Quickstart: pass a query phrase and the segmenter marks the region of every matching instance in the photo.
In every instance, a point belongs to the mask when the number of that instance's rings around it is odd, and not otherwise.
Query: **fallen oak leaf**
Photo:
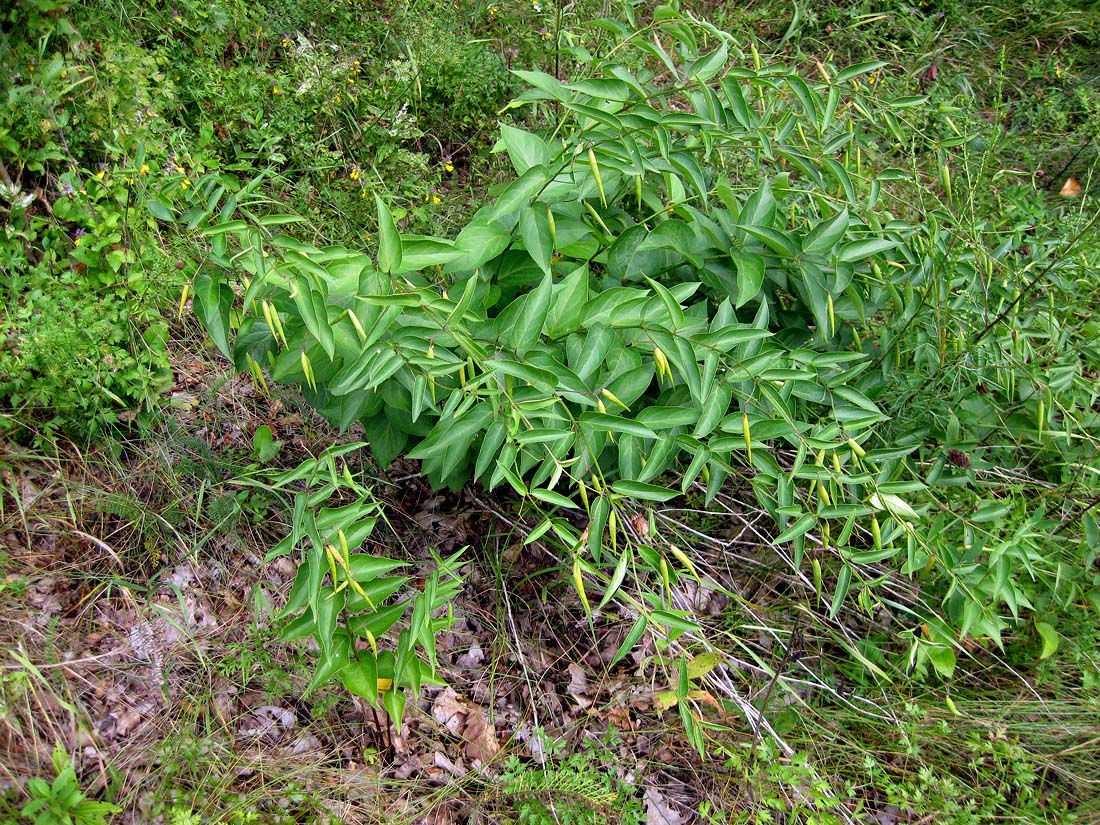
[[[471,761],[489,762],[501,750],[493,725],[488,721],[480,708],[471,708],[467,716],[466,725],[462,735],[466,741],[465,754]]]

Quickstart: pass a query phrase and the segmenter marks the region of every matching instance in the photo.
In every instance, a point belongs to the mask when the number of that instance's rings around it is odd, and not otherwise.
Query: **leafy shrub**
[[[805,159],[804,151],[837,151],[853,141],[852,125],[836,117],[841,95],[838,84],[823,84],[813,93],[800,77],[778,67],[744,71],[717,90],[705,84],[727,61],[728,35],[715,50],[677,64],[661,47],[640,46],[682,78],[674,107],[653,108],[673,94],[618,64],[600,66],[605,76],[567,86],[540,72],[518,73],[535,87],[520,100],[545,101],[563,111],[562,137],[549,142],[532,133],[505,125],[501,142],[519,176],[453,240],[399,235],[385,205],[378,201],[381,235],[378,267],[364,254],[338,248],[316,249],[238,222],[211,228],[215,259],[248,272],[235,343],[230,342],[231,308],[237,299],[223,275],[203,272],[196,281],[196,307],[215,341],[242,368],[269,365],[274,379],[301,384],[310,402],[341,427],[359,421],[382,465],[410,446],[434,484],[455,486],[480,477],[491,487],[505,483],[546,503],[587,508],[592,562],[602,564],[605,542],[614,547],[618,505],[623,496],[665,500],[677,492],[653,483],[685,453],[684,490],[702,475],[712,496],[731,472],[748,478],[779,524],[782,541],[794,541],[798,560],[811,528],[829,544],[847,544],[859,519],[887,518],[872,559],[888,558],[916,516],[896,493],[915,488],[877,471],[878,456],[860,446],[883,416],[853,385],[864,356],[834,351],[853,334],[845,323],[862,319],[887,297],[880,280],[914,226],[883,222],[857,198],[851,176],[838,163],[820,162],[828,180]],[[807,177],[796,185],[788,172],[735,192],[728,180],[704,172],[698,158],[719,164],[734,149],[748,151],[760,165],[788,163]],[[660,26],[692,53],[696,35],[670,8]],[[578,552],[585,544],[565,521],[545,524]],[[855,568],[846,565],[832,603],[835,611],[847,592]],[[816,115],[812,131],[796,130],[795,111]],[[838,77],[842,83],[875,67],[859,67]],[[796,452],[781,462],[775,443]],[[694,625],[680,614],[681,631]]]
[[[0,396],[3,406],[0,429],[7,433],[25,426],[47,434],[58,429],[86,438],[154,398],[169,380],[166,347],[167,327],[159,313],[171,285],[184,280],[155,248],[151,220],[141,204],[148,190],[165,185],[159,158],[147,154],[143,140],[147,115],[115,108],[110,135],[99,132],[77,100],[91,101],[91,111],[113,109],[96,95],[105,90],[76,59],[82,41],[59,7],[19,3],[6,14],[5,43],[18,33],[38,35],[34,42],[15,41],[5,53],[3,70],[13,79],[0,121],[0,207],[4,230],[0,245],[0,297],[8,311],[0,319]],[[91,165],[93,142],[111,159]]]
[[[957,632],[1000,641],[1003,603],[1015,618],[1034,603],[1016,591],[1025,538],[1049,530],[1042,513],[1027,513],[998,548],[969,542],[960,557],[951,507],[925,489],[934,482],[911,457],[921,445],[910,427],[892,431],[874,396],[888,400],[898,342],[912,343],[944,299],[961,308],[975,292],[961,291],[983,272],[971,258],[983,255],[981,236],[963,241],[935,214],[925,222],[905,221],[886,211],[911,176],[880,163],[883,143],[906,141],[905,116],[923,104],[911,96],[878,103],[858,81],[883,64],[819,68],[815,81],[749,56],[718,80],[733,45],[732,37],[662,6],[649,26],[666,40],[609,20],[600,24],[620,37],[614,61],[589,58],[594,76],[567,85],[542,72],[516,72],[532,87],[515,103],[554,121],[551,139],[504,124],[499,149],[506,152],[518,176],[452,240],[400,234],[380,198],[378,260],[343,248],[318,249],[240,222],[210,228],[215,260],[243,275],[238,293],[225,273],[205,273],[196,281],[197,309],[218,345],[242,368],[269,367],[274,379],[299,384],[316,409],[343,428],[360,422],[380,464],[407,449],[435,485],[459,486],[471,478],[509,487],[537,502],[584,509],[590,520],[584,537],[563,518],[547,517],[531,538],[551,532],[570,552],[581,597],[585,573],[602,582],[605,602],[619,590],[633,555],[617,543],[626,499],[665,501],[678,491],[659,484],[665,471],[678,469],[681,492],[702,478],[710,498],[731,474],[750,483],[800,568],[809,541],[819,594],[834,615],[851,592],[873,613],[886,562],[912,578],[932,578],[948,622],[921,606],[907,635],[913,667],[953,673]],[[672,611],[657,587],[630,638],[637,641],[651,620],[676,635],[698,629],[688,613]],[[1058,565],[1024,565],[1037,588],[1066,587],[1059,598],[1078,598],[1083,581]],[[635,575],[659,583],[684,562],[642,545]],[[913,346],[933,371],[944,368],[943,334]],[[956,353],[986,337],[970,330],[956,340]],[[950,168],[942,165],[943,187],[951,197]]]

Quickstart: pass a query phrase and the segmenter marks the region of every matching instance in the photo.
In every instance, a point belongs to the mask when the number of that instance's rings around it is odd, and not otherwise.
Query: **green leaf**
[[[551,262],[553,247],[546,208],[545,204],[537,202],[532,204],[527,204],[520,210],[518,223],[520,235],[529,254],[542,271],[548,275],[551,271]]]
[[[650,617],[654,622],[665,627],[681,632],[697,632],[701,631],[701,627],[689,618],[687,611],[655,610],[651,612]]]
[[[837,578],[837,584],[828,614],[830,619],[835,618],[841,608],[849,590],[851,583],[853,571],[851,565],[845,564],[841,569]]]
[[[176,219],[174,212],[164,203],[155,199],[150,199],[147,204],[147,208],[150,214],[156,219],[168,223],[174,223]]]
[[[537,287],[519,300],[524,302],[518,318],[507,336],[517,355],[521,357],[532,347],[539,338],[548,313],[553,293],[552,277],[547,273]]]
[[[644,613],[639,615],[611,660],[608,665],[609,668],[614,665],[630,652],[638,643],[644,634],[648,626],[648,618]]]
[[[550,306],[547,313],[545,324],[545,335],[551,339],[556,339],[577,330],[584,315],[589,296],[589,270],[585,263],[574,268],[559,284],[555,285]]]
[[[502,373],[517,378],[531,386],[550,393],[556,388],[557,382],[556,377],[552,372],[507,359],[498,359],[494,358],[484,363],[489,371]]]
[[[193,284],[193,309],[210,337],[225,356],[232,359],[232,348],[229,340],[230,328],[230,313],[234,296],[232,289],[218,278],[211,275],[204,269],[195,276]]]
[[[612,483],[612,489],[616,492],[623,495],[638,499],[661,502],[668,501],[680,495],[679,491],[655,485],[624,479],[620,479]]]
[[[295,279],[295,288],[294,301],[300,316],[308,331],[320,344],[330,359],[335,355],[335,337],[328,318],[328,309],[324,297],[315,289],[311,286],[308,279],[298,275]]]
[[[571,95],[569,89],[560,81],[552,76],[540,71],[518,70],[513,68],[512,73],[535,88],[543,92],[551,99],[562,101],[570,100]]]
[[[455,239],[454,248],[462,254],[449,262],[445,271],[466,271],[473,270],[496,257],[508,247],[512,240],[511,232],[492,221],[476,219],[463,229]]]
[[[690,426],[696,423],[699,417],[698,408],[689,407],[649,406],[640,410],[636,417],[636,421],[656,430],[665,430],[681,426]]]
[[[898,246],[898,242],[882,238],[872,238],[863,240],[855,241],[845,244],[841,249],[838,256],[841,261],[848,262],[857,262],[894,248]]]
[[[832,218],[816,225],[804,238],[802,244],[802,251],[806,254],[823,254],[833,249],[836,244],[847,232],[850,222],[848,210],[843,208],[839,213]]]
[[[758,295],[764,279],[765,271],[765,263],[763,257],[756,253],[745,250],[731,249],[730,254],[737,269],[737,280],[738,292],[735,306],[739,308]]]
[[[614,78],[597,78],[583,80],[570,84],[569,89],[602,100],[625,102],[635,99],[638,95],[627,82]]]
[[[856,64],[840,71],[839,71],[832,81],[836,84],[841,84],[846,83],[861,75],[879,70],[887,65],[886,61],[877,60]]]
[[[635,421],[618,416],[586,411],[579,419],[580,426],[599,431],[635,435],[641,438],[657,438],[657,434],[648,427]]]
[[[737,223],[741,225],[749,225],[759,227],[771,227],[774,222],[777,206],[775,199],[768,181],[765,181],[758,191],[753,194],[746,202],[742,208],[737,218]]]
[[[380,238],[378,255],[379,265],[383,271],[392,274],[400,270],[402,254],[401,239],[397,231],[391,212],[381,197],[376,192],[375,197]]]
[[[806,513],[801,516],[797,521],[781,533],[775,538],[774,543],[781,544],[789,542],[800,536],[804,535],[817,524],[817,518],[814,514]]]
[[[874,493],[869,501],[872,507],[881,510],[885,510],[898,519],[904,521],[917,521],[920,517],[912,507],[897,495],[882,493]]]
[[[728,58],[728,45],[723,41],[718,48],[706,55],[693,62],[686,72],[689,79],[703,84],[723,68]]]
[[[572,509],[576,509],[577,505],[565,496],[550,490],[542,488],[531,488],[530,495],[539,500],[552,505]]]
[[[543,139],[534,134],[506,124],[501,124],[501,139],[517,174],[522,175],[534,166],[549,164],[551,156],[549,147]]]
[[[949,678],[953,675],[956,665],[956,656],[955,652],[951,647],[943,645],[927,645],[924,649],[938,674],[945,679]]]
[[[798,247],[789,234],[767,226],[759,226],[744,224],[738,224],[738,228],[751,235],[761,241],[778,255],[792,258],[798,255]]]
[[[549,176],[545,166],[539,165],[530,168],[506,187],[488,213],[492,219],[509,228],[515,224],[517,215],[522,219],[523,211],[531,208],[531,199],[544,188]],[[549,232],[547,228],[546,235],[549,240]],[[545,205],[541,208],[545,214]],[[531,257],[535,257],[534,250]]]
[[[1058,649],[1060,642],[1060,638],[1054,627],[1047,622],[1037,621],[1035,627],[1041,638],[1043,643],[1040,659],[1046,659],[1051,657]]]
[[[354,661],[339,673],[345,689],[353,694],[367,700],[372,707],[376,707],[378,702],[378,679],[376,659],[370,650],[361,650]]]
[[[456,249],[453,242],[441,239],[411,235],[406,235],[401,237],[402,256],[401,261],[402,271],[419,270],[434,266],[440,266],[450,262],[464,254],[462,249]]]

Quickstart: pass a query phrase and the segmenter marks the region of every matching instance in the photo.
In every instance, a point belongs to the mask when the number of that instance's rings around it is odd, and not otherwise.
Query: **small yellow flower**
[[[497,7],[494,5],[489,7],[488,11],[489,17],[494,17],[497,15],[498,11]]]
[[[450,161],[446,161],[444,165],[444,170],[449,173],[454,172],[454,164]]]
[[[277,96],[281,94],[281,93],[280,89],[276,86],[272,88],[272,94],[273,96]]]
[[[150,168],[147,164],[143,164],[139,170],[139,175],[144,175],[149,174]]]
[[[191,183],[189,179],[184,179],[180,185],[181,189],[185,190],[191,187]]]
[[[101,180],[103,180],[105,176],[105,170],[99,170],[95,175],[96,179]]]
[[[432,197],[432,203],[435,204],[439,204],[443,201],[441,199],[438,195],[433,194]]]
[[[349,178],[354,181],[358,180],[360,176],[360,171],[357,167],[353,167],[349,174]]]
[[[178,174],[184,174],[185,171],[183,167],[177,164],[174,168],[175,168],[175,172]]]
[[[74,245],[78,246],[80,245],[82,241],[82,237],[77,236],[74,240]]]
[[[336,95],[334,99],[335,104],[339,104],[343,101],[340,95]]]
[[[60,74],[60,78],[62,79],[66,79],[68,75],[68,74],[67,70],[63,70]]]

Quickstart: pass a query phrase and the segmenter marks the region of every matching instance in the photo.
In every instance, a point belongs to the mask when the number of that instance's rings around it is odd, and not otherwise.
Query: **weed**
[[[52,782],[36,777],[29,781],[27,791],[30,800],[24,806],[21,813],[37,825],[106,825],[108,815],[120,812],[120,808],[112,804],[94,801],[86,798],[80,788],[76,774],[63,747],[58,742],[52,756],[56,775]]]

